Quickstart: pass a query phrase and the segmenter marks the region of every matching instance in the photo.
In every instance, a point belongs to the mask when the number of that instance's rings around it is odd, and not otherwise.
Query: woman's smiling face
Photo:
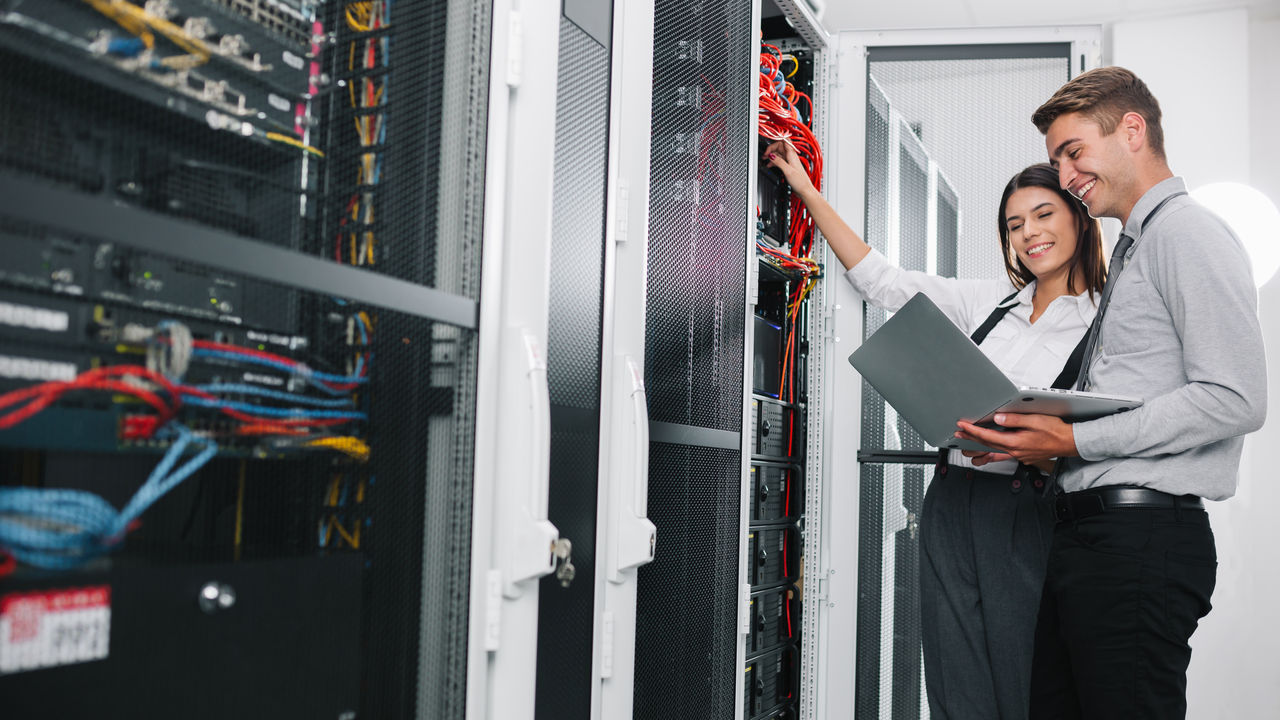
[[[1068,272],[1075,256],[1078,237],[1078,230],[1074,216],[1058,194],[1046,188],[1029,186],[1017,190],[1010,196],[1005,209],[1005,224],[1011,247],[1023,265],[1041,281],[1049,277]]]

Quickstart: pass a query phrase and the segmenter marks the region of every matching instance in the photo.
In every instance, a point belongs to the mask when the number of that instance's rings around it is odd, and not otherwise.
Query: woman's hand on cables
[[[1035,465],[1043,461],[1058,457],[1071,457],[1079,454],[1075,444],[1072,426],[1058,417],[1034,414],[999,413],[993,418],[1004,430],[983,428],[965,421],[957,421],[958,430],[955,434],[956,438],[967,439],[1003,451],[1024,464]]]
[[[815,191],[812,182],[795,149],[785,141],[779,140],[769,145],[764,154],[764,161],[770,166],[780,170],[793,190],[803,198],[809,193]]]

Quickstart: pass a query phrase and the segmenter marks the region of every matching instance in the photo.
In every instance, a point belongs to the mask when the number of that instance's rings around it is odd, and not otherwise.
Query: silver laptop
[[[993,416],[997,411],[1054,415],[1074,423],[1130,410],[1143,404],[1141,399],[1079,391],[1017,386],[982,353],[978,346],[945,316],[923,293],[917,294],[848,357],[851,364],[927,442],[934,446],[989,451],[985,446],[953,437],[960,419],[995,428]]]

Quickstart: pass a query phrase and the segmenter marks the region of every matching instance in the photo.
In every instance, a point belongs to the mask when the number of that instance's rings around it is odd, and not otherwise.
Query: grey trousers
[[[923,658],[929,706],[933,720],[1025,720],[1028,715],[1034,635],[1053,527],[1051,507],[1041,492],[1039,476],[1021,469],[1012,478],[951,465],[939,465],[923,500],[920,553]]]

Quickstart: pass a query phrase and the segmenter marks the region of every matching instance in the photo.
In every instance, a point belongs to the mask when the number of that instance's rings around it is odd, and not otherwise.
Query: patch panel
[[[199,0],[150,0],[144,4],[100,2],[49,2],[21,4],[0,20],[0,45],[51,61],[71,72],[168,109],[203,119],[209,110],[238,120],[236,131],[243,131],[243,123],[293,134],[300,108],[314,85],[308,55],[314,39],[314,19],[283,4],[262,0],[256,4]]]

